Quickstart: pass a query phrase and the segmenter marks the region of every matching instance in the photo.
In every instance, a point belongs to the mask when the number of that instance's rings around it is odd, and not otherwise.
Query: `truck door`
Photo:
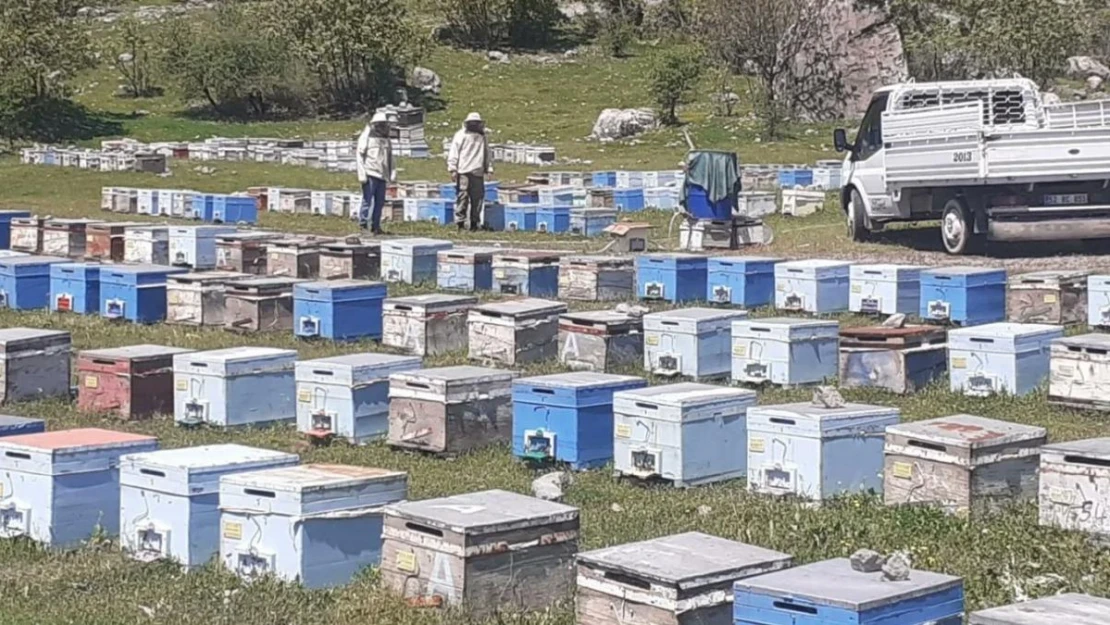
[[[885,158],[882,128],[882,114],[887,108],[889,93],[880,93],[873,99],[861,123],[851,155],[851,180],[867,199],[870,216],[894,216],[894,205],[887,191],[885,176]]]

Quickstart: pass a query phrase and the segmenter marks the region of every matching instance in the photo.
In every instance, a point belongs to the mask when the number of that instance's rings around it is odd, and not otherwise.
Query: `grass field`
[[[860,548],[909,550],[920,567],[965,577],[969,610],[1063,590],[1110,595],[1110,554],[1083,536],[1038,527],[1034,505],[1022,505],[989,519],[958,519],[929,509],[886,508],[874,497],[847,498],[819,508],[750,496],[741,481],[683,491],[616,482],[606,470],[577,474],[566,500],[582,509],[583,550],[695,529],[788,552],[802,562],[847,555]],[[51,553],[21,540],[0,540],[0,625],[65,623],[107,625],[132,623],[270,625],[476,624],[464,615],[408,608],[379,589],[373,571],[343,589],[310,592],[277,583],[244,585],[214,565],[186,575],[169,565],[128,562],[110,540],[99,540],[73,553]],[[486,69],[482,56],[438,48],[426,64],[444,76],[446,108],[428,116],[433,151],[470,109],[482,111],[501,140],[541,141],[555,145],[561,157],[585,160],[567,168],[672,168],[686,150],[678,130],[663,130],[631,143],[601,145],[583,140],[602,107],[646,105],[644,79],[648,48],[629,59],[614,60],[588,53],[571,63],[546,64],[522,58]],[[447,461],[392,451],[382,445],[310,447],[289,427],[227,432],[175,428],[169,418],[124,424],[105,417],[80,415],[70,403],[51,401],[5,406],[6,413],[47,417],[51,428],[98,426],[157,434],[165,447],[229,441],[302,452],[305,462],[338,462],[408,470],[413,499],[493,488],[526,492],[536,474],[498,447]],[[351,177],[298,168],[250,163],[204,163],[216,171],[202,174],[193,163],[175,163],[170,178],[19,166],[10,158],[0,160],[0,208],[29,207],[42,214],[126,218],[97,212],[101,186],[150,186],[229,192],[257,185],[327,188],[354,187]],[[135,101],[113,97],[117,78],[103,67],[82,78],[79,100],[95,114],[119,123],[119,134],[146,140],[191,139],[210,136],[349,136],[361,126],[360,121],[316,121],[243,125],[199,120],[175,96]],[[247,344],[297,348],[302,359],[381,348],[372,342],[346,345],[299,341],[285,334],[240,335],[175,326],[136,327],[83,317],[0,311],[0,325],[60,328],[72,332],[76,350],[147,342],[205,349]],[[845,392],[848,399],[900,407],[906,420],[964,412],[1047,427],[1053,441],[1110,435],[1110,426],[1102,415],[1048,407],[1044,397],[974,399],[950,394],[942,384],[907,397],[860,391]],[[934,231],[927,226],[896,229],[873,244],[853,244],[844,237],[839,212],[832,202],[824,211],[803,220],[772,219],[777,241],[765,253],[783,256],[830,256],[939,262]],[[744,110],[735,118],[716,117],[703,98],[680,113],[699,146],[738,150],[744,162],[796,162],[830,157],[827,128],[794,128],[790,141],[757,144],[755,123]],[[1055,256],[1072,249],[1009,248],[1001,262],[1013,268],[1070,265],[1093,269],[1110,264],[1105,258]],[[503,244],[544,247],[552,240],[538,235],[462,235],[427,224],[390,225],[393,234],[449,235],[457,241],[495,240]],[[343,219],[266,214],[262,227],[337,235],[354,231]],[[480,625],[508,623],[562,625],[575,623],[571,606],[561,604],[542,614],[503,616]],[[442,160],[403,162],[403,179],[444,179]],[[762,391],[762,404],[809,398],[808,391]],[[600,242],[561,237],[561,249],[597,250]],[[500,165],[497,178],[521,181],[529,169]],[[670,215],[648,211],[660,244]],[[463,363],[465,355],[455,354],[427,364]],[[558,366],[547,364],[524,370],[524,374],[557,371]],[[392,294],[419,292],[409,287],[391,289]],[[864,323],[859,317],[844,317],[843,323]]]

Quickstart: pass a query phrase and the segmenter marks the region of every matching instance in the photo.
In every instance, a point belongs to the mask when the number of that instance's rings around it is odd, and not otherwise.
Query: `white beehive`
[[[985,396],[1003,393],[1019,396],[1032,392],[1049,377],[1050,345],[1053,340],[1063,336],[1063,327],[1043,324],[994,323],[951,330],[948,336],[950,386],[952,391],[974,396]]]
[[[1040,480],[1038,498],[1040,524],[1102,536],[1110,536],[1110,438],[1091,439],[1049,444],[1041,448],[1039,475]]]
[[[1110,612],[1110,599],[1074,593],[1066,593],[978,611],[970,614],[969,625],[1057,625],[1064,622],[1070,625],[1106,625]]]
[[[1053,340],[1050,347],[1049,402],[1084,409],[1110,410],[1110,395],[1105,390],[1110,382],[1110,334],[1092,333],[1083,335],[1060,338]]]
[[[644,368],[659,375],[681,375],[697,379],[709,379],[727,377],[731,369],[731,326],[734,321],[747,318],[747,311],[704,308],[683,308],[644,315]]]
[[[789,318],[762,318],[753,320],[743,319],[733,321],[731,331],[732,357],[731,380],[739,382],[788,386],[818,383],[837,376],[838,366],[839,323],[835,321],[826,321]]]

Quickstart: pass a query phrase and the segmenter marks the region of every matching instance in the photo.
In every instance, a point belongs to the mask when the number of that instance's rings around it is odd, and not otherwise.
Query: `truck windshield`
[[[872,101],[861,123],[857,137],[854,152],[855,160],[864,161],[881,149],[883,144],[882,133],[882,114],[886,109],[890,94],[884,93],[876,96]]]

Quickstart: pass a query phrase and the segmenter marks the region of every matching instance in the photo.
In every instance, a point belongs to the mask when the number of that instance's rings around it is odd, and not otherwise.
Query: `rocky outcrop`
[[[1094,58],[1087,56],[1074,56],[1067,59],[1068,68],[1067,71],[1068,76],[1081,79],[1086,79],[1092,76],[1096,76],[1104,80],[1110,78],[1110,68]]]
[[[634,136],[653,128],[658,124],[654,111],[647,109],[614,109],[604,109],[596,121],[590,138],[601,140],[614,140]]]
[[[422,67],[415,67],[412,76],[411,86],[419,90],[424,93],[428,93],[434,95],[440,95],[443,85],[442,80],[438,74],[432,70]]]

